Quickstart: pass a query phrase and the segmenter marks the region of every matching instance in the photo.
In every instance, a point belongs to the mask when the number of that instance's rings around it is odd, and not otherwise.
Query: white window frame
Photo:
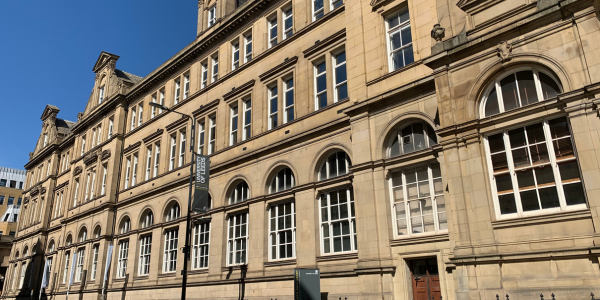
[[[186,139],[186,132],[184,131],[180,131],[179,133],[180,137],[179,148],[180,151],[178,161],[178,167],[182,167],[185,162],[185,155],[186,151],[185,147]]]
[[[390,72],[396,70],[393,65],[393,54],[406,48],[411,47],[413,43],[412,32],[411,33],[411,42],[403,45],[396,49],[392,49],[391,37],[396,33],[401,34],[402,29],[408,28],[412,31],[410,19],[410,13],[407,9],[403,9],[387,17],[385,21],[386,29],[387,34],[386,39],[388,55],[388,65]],[[400,18],[398,16],[408,12],[409,16],[408,20],[399,24],[392,28],[390,28],[390,19],[395,18]],[[396,68],[399,69],[409,64],[404,63],[402,67]],[[414,61],[414,53],[413,55],[413,63]]]
[[[290,6],[287,8],[282,10],[283,20],[283,26],[284,30],[282,39],[284,40],[292,36],[293,34],[293,8],[294,7]],[[288,29],[286,26],[286,21],[291,18],[292,18],[292,24]]]
[[[127,274],[128,251],[129,249],[129,242],[128,238],[123,240],[119,241],[119,246],[117,270],[116,278],[124,278]]]
[[[319,62],[314,64],[314,84],[315,106],[315,110],[319,110],[324,108],[328,106],[328,104],[322,107],[320,107],[320,103],[319,96],[323,94],[327,95],[327,83],[324,90],[320,92],[318,92],[318,78],[322,76],[325,76],[325,82],[327,79],[327,68],[326,63],[325,61],[321,61]],[[325,64],[325,69],[323,72],[319,73],[318,68],[321,64]]]
[[[233,204],[243,202],[250,198],[250,192],[248,184],[244,181],[242,180],[238,182],[230,193],[229,198],[229,204]]]
[[[143,103],[140,103],[138,106],[138,119],[137,126],[140,127],[143,123]]]
[[[321,164],[319,169],[318,170],[319,174],[318,172],[319,181],[333,178],[346,175],[350,173],[351,162],[349,157],[348,154],[343,151],[340,150],[327,156],[327,157],[322,164]],[[339,169],[337,169],[337,163],[339,158],[337,157],[340,155],[345,155],[345,165],[346,171],[344,174],[340,174]],[[330,167],[329,158],[333,155],[337,156],[336,157],[335,162],[336,160],[336,175],[332,177],[330,175],[330,171],[331,165]],[[323,165],[325,165],[327,178],[322,178],[321,169],[322,171]]]
[[[340,100],[344,100],[343,99],[339,99],[339,90],[341,86],[346,85],[346,92],[348,93],[347,79],[342,82],[338,83],[337,80],[336,72],[338,68],[342,68],[342,67],[346,69],[346,77],[347,77],[346,58],[345,58],[343,63],[337,63],[337,57],[343,53],[345,57],[346,52],[345,51],[340,51],[340,52],[333,55],[332,56],[332,61],[333,71],[332,73],[334,89],[334,103],[336,103]],[[339,0],[337,1],[341,1],[343,0]]]
[[[150,179],[151,170],[152,166],[152,145],[151,145],[149,146],[148,146],[146,150],[147,150],[146,164],[145,173],[145,178],[144,180],[146,181]]]
[[[253,54],[252,47],[252,33],[250,33],[244,36],[244,63],[246,63],[252,60],[252,52]]]
[[[239,41],[234,41],[232,44],[232,70],[237,70],[235,69],[239,68],[240,62],[240,48]],[[236,60],[236,56],[237,54],[237,58]]]
[[[214,5],[208,9],[208,28],[212,27],[216,22],[216,5]]]
[[[85,256],[85,249],[84,247],[77,249],[77,259],[75,275],[75,282],[80,282],[82,279],[83,267]]]
[[[174,100],[173,104],[175,105],[179,103],[181,88],[181,83],[179,78],[177,78],[174,82]]]
[[[324,0],[320,0],[322,2],[322,7],[318,9],[316,9],[315,2],[319,0],[312,0],[311,2],[312,20],[313,22],[320,19],[320,18],[324,17],[325,13],[325,2]],[[322,13],[322,15],[318,15]]]
[[[65,254],[65,262],[63,274],[62,282],[64,285],[67,281],[68,274],[69,268],[70,255],[70,251],[66,251]]]
[[[294,120],[295,118],[295,111],[294,106],[295,108],[294,89],[294,81],[293,77],[289,77],[291,78],[284,79],[283,82],[284,89],[283,94],[283,103],[284,109],[283,120],[283,124],[285,124]],[[292,95],[292,103],[291,105],[287,105],[288,95],[290,91]],[[288,114],[290,109],[294,110],[293,116],[293,120],[289,120]],[[290,80],[292,83],[290,88],[289,84]]]
[[[48,136],[45,132],[44,137],[43,147],[46,147],[48,139]]]
[[[86,137],[85,134],[82,138],[81,150],[81,154],[82,156],[85,152]]]
[[[206,87],[208,82],[208,64],[207,62],[201,64],[202,68],[202,78],[201,87],[202,89]]]
[[[136,121],[136,108],[134,107],[133,106],[131,110],[132,114],[131,118],[130,131],[131,131],[135,129]]]
[[[105,195],[106,187],[107,168],[107,165],[103,165],[103,175],[102,180],[101,195]]]
[[[160,105],[164,106],[165,96],[165,92],[164,88],[159,91],[159,101]],[[159,108],[159,114],[161,114],[163,113],[163,109],[161,108]]]
[[[234,105],[230,107],[230,131],[229,138],[230,136],[230,141],[229,145],[231,146],[236,144],[237,142],[238,128],[239,122],[239,108],[237,104],[234,104]]]
[[[243,100],[243,106],[244,110],[243,117],[243,133],[242,140],[244,141],[250,138],[252,134],[251,130],[252,122],[252,100],[250,99],[246,99],[248,100]]]
[[[164,235],[165,241],[164,251],[164,255],[163,260],[164,260],[163,269],[163,273],[171,273],[176,272],[177,267],[178,235],[178,229],[172,229],[166,231]]]
[[[137,179],[138,161],[138,157],[137,153],[133,155],[133,164],[131,182],[131,187],[134,187],[137,183]]]
[[[320,195],[319,200],[320,243],[321,253],[323,255],[333,255],[343,253],[348,253],[357,252],[357,245],[354,239],[356,237],[355,226],[356,219],[352,214],[353,210],[352,205],[354,201],[352,189],[350,188],[344,188],[339,190],[323,193]],[[349,234],[343,234],[341,227],[340,230],[341,236],[349,236],[351,249],[347,251],[344,250],[335,252],[333,231],[333,223],[340,223],[346,219],[349,223]],[[348,218],[340,218],[333,221],[331,219],[331,193],[341,193],[346,193],[347,202],[346,202]],[[329,238],[329,252],[326,252],[325,238]],[[328,215],[327,220],[323,220],[323,214],[324,210]],[[323,198],[327,197],[327,205],[323,207]],[[328,237],[323,236],[327,231],[325,225],[327,225],[328,231]],[[338,216],[342,213],[338,210]],[[341,244],[343,248],[343,240]]]
[[[275,16],[268,20],[267,19],[268,25],[268,49],[269,49],[276,46],[277,44],[277,37],[278,27],[277,20],[277,16]],[[272,36],[273,33],[273,29],[275,29],[275,36]]]
[[[277,81],[275,84],[269,87],[268,88],[268,114],[269,118],[268,123],[268,130],[274,129],[275,128],[279,126],[278,121],[279,100],[278,95],[278,90]],[[277,104],[277,107],[273,113],[272,102],[274,99]]]
[[[104,85],[100,87],[99,90],[98,104],[101,104],[103,101],[104,99],[105,87]]]
[[[112,136],[113,132],[114,122],[113,118],[110,118],[109,121],[109,125],[108,138],[109,140]]]
[[[23,262],[21,265],[21,274],[19,284],[19,289],[22,289],[23,287],[24,281],[26,274],[27,266],[27,262]]]
[[[286,167],[282,169],[275,173],[269,185],[269,194],[276,193],[290,189],[294,187],[295,187],[295,176],[293,172],[290,168]],[[279,189],[279,186],[281,178],[279,178],[279,173],[282,173],[283,181],[283,189]],[[290,178],[287,178],[286,174],[286,170],[290,170]],[[289,179],[290,183],[290,188],[286,188],[286,184]],[[273,189],[273,185],[275,185],[275,189]]]
[[[90,277],[92,281],[96,279],[97,268],[98,264],[99,248],[99,244],[95,244],[92,249],[93,253],[93,259],[91,273]]]
[[[78,199],[79,185],[79,178],[77,178],[75,179],[75,183],[74,200],[74,207],[77,206]]]
[[[155,147],[154,161],[153,178],[154,178],[158,175],[160,159],[160,144],[156,142]]]
[[[211,83],[213,83],[218,80],[219,66],[219,60],[218,55],[214,55],[211,57],[212,61],[212,70]]]
[[[205,138],[206,138],[205,133],[205,123],[203,120],[198,123],[199,132],[198,137],[198,154],[203,155],[204,153],[203,148],[204,150]]]
[[[193,259],[192,257],[193,264],[192,269],[207,269],[209,266],[210,235],[210,221],[206,222],[197,223],[194,227],[193,239]]]
[[[152,106],[151,115],[151,119],[153,119],[156,115],[156,107]],[[156,94],[153,94],[152,97],[152,103],[156,103],[157,99],[157,98]]]
[[[227,265],[230,266],[243,265],[247,264],[248,256],[248,222],[249,216],[248,212],[243,212],[235,215],[229,216],[228,225],[228,241],[227,248],[228,246],[227,257]],[[235,260],[234,255],[238,252],[244,256],[243,258],[238,261]],[[240,235],[236,237],[231,235],[232,231],[234,233],[236,232],[235,227],[239,227]],[[240,245],[240,250],[235,246]],[[246,229],[243,233],[244,224]]]
[[[97,144],[99,145],[101,143],[102,139],[101,140],[102,132],[102,126],[101,124],[97,126],[97,133],[98,131],[97,140]]]
[[[140,238],[140,245],[139,264],[138,275],[149,275],[150,271],[151,248],[152,244],[152,236],[150,233],[149,235],[145,235]]]
[[[211,116],[213,117],[209,117],[210,128],[209,129],[209,142],[208,155],[209,155],[213,154],[216,150],[216,116]]]
[[[296,256],[296,238],[295,201],[278,204],[270,205],[269,210],[269,256],[268,254],[269,261],[274,261],[290,259],[294,259]],[[292,256],[288,257],[281,257],[281,246],[288,247],[292,247]],[[279,243],[281,242],[280,234],[284,234],[289,231],[291,231],[291,241],[287,241],[283,244]],[[285,214],[285,205],[291,204],[291,214]],[[283,227],[285,228],[279,228],[278,218],[284,218]],[[286,229],[285,220],[286,218],[290,218],[290,227]],[[279,211],[283,208],[283,212]]]
[[[90,190],[90,199],[93,199],[95,195],[95,187],[96,171],[94,168],[91,172],[92,174],[92,178]]]
[[[169,163],[169,171],[173,170],[175,166],[176,147],[176,135],[174,134],[170,136],[171,138],[171,145]]]
[[[339,2],[341,2],[341,3],[338,7],[344,4],[343,1],[344,0],[331,0],[330,3],[330,10],[332,10],[336,9],[335,4]]]
[[[131,167],[131,157],[127,157],[126,164],[125,182],[125,189],[129,188],[130,173]]]
[[[187,99],[189,95],[190,87],[190,81],[189,74],[185,74],[184,77],[184,89],[183,100]]]

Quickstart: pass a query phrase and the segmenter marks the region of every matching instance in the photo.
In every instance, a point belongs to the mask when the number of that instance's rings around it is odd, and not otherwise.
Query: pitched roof
[[[115,73],[117,76],[117,77],[130,82],[134,83],[134,84],[139,82],[144,78],[121,70],[117,69],[115,69]]]

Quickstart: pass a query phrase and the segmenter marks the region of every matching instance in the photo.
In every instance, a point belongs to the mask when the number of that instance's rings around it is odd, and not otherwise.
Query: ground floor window
[[[347,188],[336,191],[329,192],[321,194],[320,201],[320,214],[321,224],[320,228],[322,253],[325,254],[347,252],[357,251],[357,244],[355,216],[354,201],[351,188]]]
[[[248,231],[248,214],[249,213],[245,212],[230,216],[229,215],[228,246],[228,265],[239,265],[246,264],[247,253]]]
[[[196,269],[204,268],[208,268],[209,256],[210,227],[210,222],[203,222],[195,225],[194,229],[193,260],[193,268]]]

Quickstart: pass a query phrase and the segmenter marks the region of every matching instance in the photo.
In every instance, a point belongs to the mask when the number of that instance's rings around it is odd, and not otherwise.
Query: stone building
[[[323,299],[491,299],[508,294],[513,299],[537,299],[540,293],[571,299],[589,299],[600,285],[600,161],[600,123],[596,94],[600,92],[600,31],[597,2],[584,0],[494,1],[372,0],[311,0],[208,0],[199,2],[197,39],[143,78],[116,69],[118,56],[102,51],[92,71],[96,74],[92,95],[74,123],[57,118],[58,108],[48,105],[42,115],[43,129],[29,162],[22,214],[5,285],[4,297],[23,297],[41,292],[53,299],[64,299],[67,292],[82,299],[147,297],[153,299],[178,299],[184,263],[188,263],[188,299],[293,299],[293,268],[319,268]],[[186,148],[190,142],[198,153],[209,155],[211,208],[206,215],[193,214],[191,261],[183,261],[191,153]],[[148,105],[152,101],[196,118],[196,137],[189,118]]]

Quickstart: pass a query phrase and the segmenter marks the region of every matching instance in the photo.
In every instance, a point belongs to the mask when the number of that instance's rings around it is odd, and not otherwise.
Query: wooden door
[[[441,293],[439,277],[439,273],[437,265],[437,261],[435,258],[415,260],[410,262],[411,277],[413,293],[413,300],[441,300]]]

